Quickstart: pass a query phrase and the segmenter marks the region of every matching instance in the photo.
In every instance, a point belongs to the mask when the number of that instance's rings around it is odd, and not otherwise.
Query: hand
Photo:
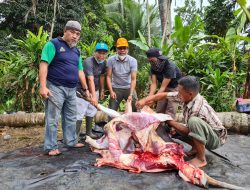
[[[52,94],[48,88],[46,87],[41,87],[39,91],[40,95],[45,99],[46,99],[50,96],[52,96]]]
[[[142,99],[138,101],[137,100],[136,104],[135,104],[137,109],[141,109],[145,104],[146,103],[145,99]]]
[[[91,97],[89,90],[85,90],[84,92],[84,96],[88,99],[92,98]]]
[[[154,101],[150,101],[147,103],[147,107],[148,106],[152,108],[152,106],[156,103]]]
[[[100,95],[100,100],[104,100],[105,95],[104,90],[101,90]]]
[[[97,98],[91,98],[90,102],[93,106],[97,107],[98,103],[99,102],[95,99]]]
[[[132,95],[130,95],[129,97],[128,95],[127,101],[132,101]]]
[[[113,99],[117,99],[116,93],[113,91],[110,93],[110,97]]]

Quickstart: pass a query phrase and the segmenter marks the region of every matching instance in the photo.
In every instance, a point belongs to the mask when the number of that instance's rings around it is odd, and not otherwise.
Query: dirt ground
[[[5,152],[12,151],[19,148],[30,147],[38,146],[39,145],[43,144],[44,138],[44,134],[45,130],[44,126],[34,126],[32,127],[28,127],[22,128],[24,127],[19,128],[7,127],[0,128],[0,152]],[[60,139],[62,136],[62,132],[60,128],[58,128],[58,138]],[[10,135],[10,139],[6,140],[3,138],[7,136],[5,135]]]

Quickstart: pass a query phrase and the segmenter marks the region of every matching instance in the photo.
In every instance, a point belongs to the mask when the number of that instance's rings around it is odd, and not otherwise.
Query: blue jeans
[[[61,86],[54,86],[51,82],[47,81],[47,88],[51,91],[52,95],[46,100],[45,105],[45,128],[46,126],[45,135],[44,150],[47,152],[58,148],[57,141],[57,128],[59,120],[61,114],[62,123],[63,137],[63,141],[65,145],[69,146],[73,146],[77,143],[76,132],[76,113],[77,115],[76,108],[76,88],[69,88]]]

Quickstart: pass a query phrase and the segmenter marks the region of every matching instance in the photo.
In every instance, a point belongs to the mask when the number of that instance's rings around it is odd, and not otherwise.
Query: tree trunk
[[[7,114],[1,114],[0,117],[0,126],[21,127],[25,127],[33,125],[43,125],[45,122],[44,117],[45,119],[45,114],[43,113],[27,113],[23,112],[25,113]]]
[[[163,45],[164,41],[168,39],[171,32],[171,8],[172,0],[158,0],[158,2],[160,17],[161,23],[162,35],[161,48]]]
[[[53,18],[51,26],[50,39],[51,40],[53,36],[53,32],[56,19],[56,14],[57,0],[54,0],[54,9]]]
[[[0,115],[0,126],[21,127],[27,127],[33,125],[44,125],[45,121],[44,116],[45,118],[45,113],[19,113],[15,114],[4,114]],[[250,116],[249,114],[234,112],[220,112],[222,113],[217,113],[218,117],[219,117],[223,124],[229,131],[242,134],[250,134]],[[107,122],[108,118],[106,114],[100,111],[98,111],[95,117],[95,121],[96,123],[101,122]],[[181,113],[178,113],[176,118],[178,122],[182,122],[183,121],[183,117]]]
[[[167,13],[166,15],[167,11],[167,1],[169,0],[158,0],[159,12],[161,24],[161,29],[163,35],[164,32],[164,28],[166,23],[166,19]]]
[[[123,0],[120,0],[121,12],[122,17],[124,20],[124,5]]]
[[[146,0],[146,4],[147,16],[147,21],[148,25],[147,23],[148,35],[148,46],[151,47],[151,32],[150,25],[151,27],[150,20],[150,14],[148,0]]]

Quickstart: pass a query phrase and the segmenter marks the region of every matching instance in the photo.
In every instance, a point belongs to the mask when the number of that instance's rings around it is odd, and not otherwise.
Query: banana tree
[[[229,28],[229,29],[226,34],[225,38],[217,36],[218,35],[210,35],[206,37],[211,37],[215,38],[219,40],[218,46],[219,46],[225,50],[230,57],[231,59],[232,65],[232,69],[235,73],[237,69],[236,62],[237,58],[238,46],[240,41],[245,41],[249,43],[250,42],[250,38],[248,37],[242,36],[237,34],[237,30],[234,28]]]
[[[238,17],[241,17],[241,23],[240,21],[241,25],[240,25],[242,29],[245,24],[246,22],[247,24],[246,17],[248,18],[248,24],[250,21],[250,14],[246,6],[247,4],[246,0],[237,0],[237,3],[241,6],[241,10],[240,8],[238,12]],[[250,59],[248,56],[248,69],[245,85],[244,98],[250,98]],[[244,13],[244,14],[242,13],[243,11]]]
[[[242,9],[245,13],[248,18],[249,22],[250,20],[250,14],[246,6],[247,6],[247,1],[245,0],[236,0],[239,5],[240,5]]]
[[[37,35],[28,30],[27,37],[22,39],[15,39],[15,46],[16,50],[14,52],[9,50],[10,51],[0,52],[1,56],[1,62],[5,63],[4,70],[5,74],[0,80],[1,85],[8,93],[8,97],[15,99],[15,107],[22,110],[27,111],[40,111],[42,107],[42,101],[39,95],[39,83],[38,74],[40,59],[41,52],[43,47],[48,39],[48,33],[43,31],[41,26]]]
[[[151,47],[156,47],[161,49],[164,56],[165,55],[169,55],[172,45],[167,43],[166,41],[164,42],[162,48],[161,45],[161,38],[157,37],[152,37],[152,41],[151,44],[148,43],[146,39],[142,34],[140,31],[138,31],[139,39],[135,40],[129,40],[130,43],[136,46],[141,50],[145,52]]]
[[[170,36],[175,48],[182,49],[186,47],[193,38],[197,36],[200,32],[204,31],[204,24],[199,16],[195,16],[191,24],[189,25],[184,25],[182,20],[180,16],[175,16],[174,32]]]
[[[150,32],[152,31],[153,32],[156,27],[155,21],[157,17],[156,10],[156,6],[152,6],[148,4],[145,9],[144,5],[132,0],[123,0],[123,4],[124,16],[122,16],[121,11],[121,1],[119,0],[115,0],[111,3],[105,5],[105,7],[107,14],[113,21],[115,23],[119,26],[120,30],[120,36],[124,36],[128,39],[135,39],[139,37],[137,31],[139,30],[143,32],[143,33],[147,33],[149,30],[148,26],[149,28],[150,26]]]

